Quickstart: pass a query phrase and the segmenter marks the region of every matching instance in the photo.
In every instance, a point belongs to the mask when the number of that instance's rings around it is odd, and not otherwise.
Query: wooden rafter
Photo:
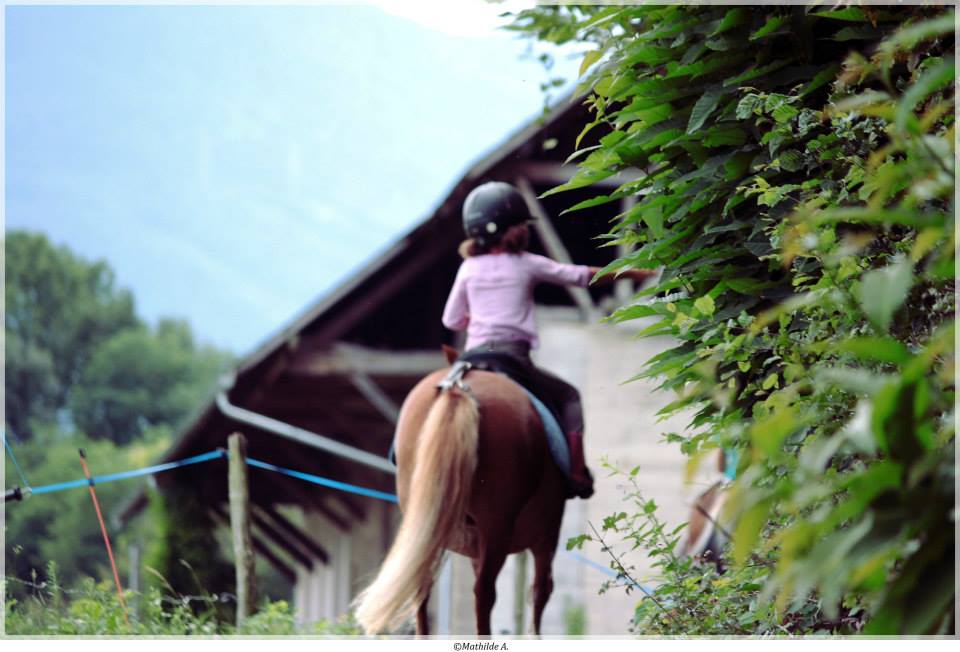
[[[310,536],[300,527],[293,523],[281,513],[275,510],[264,511],[266,516],[276,524],[280,528],[286,531],[291,536],[298,540],[301,544],[309,550],[311,554],[325,564],[329,562],[329,554],[314,538]]]
[[[533,224],[536,231],[549,255],[556,261],[569,264],[573,263],[568,251],[554,228],[546,212],[540,203],[529,181],[523,177],[517,177],[515,183],[525,200],[531,213],[535,218]],[[585,288],[579,287],[567,286],[566,289],[575,303],[580,309],[585,320],[590,321],[594,318],[596,311],[591,295]]]
[[[303,375],[321,375],[357,373],[382,376],[422,376],[444,366],[444,359],[440,351],[380,351],[342,342],[338,342],[329,349],[303,352],[292,362],[288,373]]]
[[[276,545],[289,555],[299,564],[308,569],[312,569],[315,559],[312,555],[303,550],[298,543],[293,540],[287,533],[282,532],[271,523],[265,516],[263,510],[259,509],[253,510],[252,518],[254,526]]]
[[[253,547],[256,552],[264,557],[273,568],[283,575],[290,583],[295,583],[297,575],[296,572],[286,561],[282,559],[271,550],[268,545],[261,541],[257,536],[252,536]],[[225,513],[224,508],[216,503],[209,506],[209,511],[216,523],[223,527],[230,528],[229,520]]]
[[[523,178],[533,183],[551,187],[561,185],[568,182],[574,177],[578,170],[576,165],[550,161],[522,160],[504,164],[497,172],[507,178]],[[621,172],[591,184],[591,188],[602,189],[609,192],[634,179],[628,172]],[[642,174],[637,170],[634,176],[638,177]]]
[[[352,384],[374,407],[386,420],[392,424],[396,424],[399,416],[399,409],[390,397],[366,374],[360,371],[354,371],[349,376]]]

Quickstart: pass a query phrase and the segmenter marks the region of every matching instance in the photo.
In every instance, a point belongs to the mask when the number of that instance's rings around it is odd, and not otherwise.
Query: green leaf
[[[873,395],[879,392],[889,380],[890,376],[876,373],[861,368],[843,367],[825,367],[815,371],[814,376],[817,383],[837,386],[851,393],[863,395]]]
[[[686,133],[691,134],[697,131],[704,123],[717,106],[723,95],[723,90],[716,88],[708,91],[701,96],[693,106],[687,127]]]
[[[774,286],[774,282],[757,279],[747,278],[728,278],[725,282],[728,287],[739,293],[747,295],[755,295],[761,290]]]
[[[766,522],[770,512],[771,500],[763,500],[749,508],[740,515],[732,537],[733,541],[733,558],[737,564],[743,564],[748,560],[762,528]]]
[[[591,536],[587,534],[582,534],[574,537],[569,538],[566,543],[566,550],[570,551],[576,549],[582,549],[583,544],[588,541],[592,541],[593,540]]]
[[[896,124],[902,131],[907,128],[909,119],[914,117],[913,112],[917,104],[931,94],[954,83],[955,83],[955,65],[952,58],[949,58],[925,72],[915,83],[911,85],[898,103],[896,117]]]
[[[743,7],[736,7],[728,10],[715,30],[711,34],[711,36],[716,36],[736,27],[747,23],[749,19],[749,12]]]
[[[842,429],[838,436],[849,442],[859,452],[872,456],[876,451],[876,443],[871,428],[873,404],[868,398],[858,402],[853,416]]]
[[[815,216],[814,223],[819,224],[849,222],[860,223],[897,224],[915,227],[925,227],[929,226],[944,227],[944,213],[936,212],[924,213],[914,209],[897,207],[887,209],[867,207],[833,208],[822,211]]]
[[[715,125],[704,133],[701,141],[706,147],[737,146],[742,145],[746,140],[746,134],[743,129],[739,124],[730,124],[724,123]]]
[[[784,102],[778,105],[772,112],[772,117],[779,123],[783,123],[787,122],[798,115],[799,111],[788,103]]]
[[[908,50],[914,48],[919,42],[954,33],[956,16],[954,10],[932,19],[912,24],[901,29],[881,44],[880,49],[885,56],[890,57],[898,50]]]
[[[575,189],[588,187],[615,174],[616,170],[611,169],[589,170],[580,169],[569,182],[553,188],[539,196],[545,197],[562,192]]]
[[[671,60],[675,57],[674,49],[652,45],[644,45],[631,49],[628,53],[624,63],[627,65],[634,65],[639,63],[651,66],[657,65]]]
[[[751,41],[759,39],[772,34],[788,23],[790,17],[787,15],[774,15],[769,18],[763,27],[762,27],[750,36]]]
[[[759,459],[776,455],[782,443],[788,436],[802,425],[797,418],[796,410],[791,405],[777,409],[767,416],[755,421],[750,428],[751,441],[754,447],[755,453],[759,453]],[[765,382],[770,381],[769,377]]]
[[[779,155],[780,166],[785,170],[792,172],[795,172],[799,170],[803,167],[803,159],[801,154],[795,150],[787,150]]]
[[[902,260],[883,269],[873,270],[864,274],[856,291],[856,295],[863,309],[873,323],[885,333],[888,329],[895,311],[903,304],[912,285],[913,279],[912,265],[909,260]]]
[[[584,56],[579,69],[579,75],[583,76],[586,71],[603,56],[604,50],[592,50],[587,52]]]
[[[884,33],[877,28],[870,26],[853,26],[846,27],[838,31],[831,39],[835,41],[864,40],[875,40]]]
[[[837,10],[817,12],[812,13],[812,15],[819,17],[845,21],[858,22],[866,22],[870,19],[863,10],[857,7],[849,7]]]
[[[843,341],[838,346],[838,350],[855,355],[861,359],[899,364],[903,364],[909,360],[911,356],[905,345],[898,341],[888,337],[861,337]]]
[[[914,245],[910,253],[911,260],[915,263],[920,261],[944,236],[944,230],[941,228],[928,228],[919,233],[916,238]]]
[[[694,306],[703,316],[710,316],[714,314],[715,308],[714,300],[708,295],[701,296],[694,302]]]
[[[842,68],[838,65],[833,65],[821,71],[802,88],[799,94],[802,97],[808,95],[825,84],[830,82],[836,79],[838,73]]]
[[[793,61],[790,59],[779,59],[767,64],[760,66],[753,66],[739,75],[723,80],[723,86],[731,86],[763,76],[788,65]]]

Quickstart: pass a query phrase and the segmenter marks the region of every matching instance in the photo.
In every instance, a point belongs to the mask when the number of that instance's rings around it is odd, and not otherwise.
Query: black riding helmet
[[[524,198],[515,187],[507,183],[494,181],[482,184],[470,192],[463,205],[463,226],[468,238],[473,238],[482,248],[497,243],[509,227],[530,220],[530,214]]]

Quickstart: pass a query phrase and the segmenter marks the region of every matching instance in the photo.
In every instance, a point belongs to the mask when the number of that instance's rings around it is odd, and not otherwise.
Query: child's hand
[[[631,280],[641,284],[650,278],[659,274],[659,270],[652,270],[630,269],[617,274],[613,273],[609,273],[602,277],[596,280],[593,284],[598,286],[612,283],[618,280]],[[600,270],[600,268],[590,267],[591,274],[595,276]]]
[[[631,269],[624,272],[618,276],[618,279],[629,279],[641,284],[649,279],[658,275],[660,270]]]

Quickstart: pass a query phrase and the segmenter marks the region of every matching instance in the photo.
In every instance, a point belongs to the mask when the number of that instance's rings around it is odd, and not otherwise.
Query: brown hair
[[[510,227],[499,240],[481,245],[477,239],[473,238],[463,241],[459,246],[458,251],[462,258],[467,258],[487,254],[496,246],[509,253],[519,253],[527,249],[529,242],[529,229],[526,224],[518,224]]]

